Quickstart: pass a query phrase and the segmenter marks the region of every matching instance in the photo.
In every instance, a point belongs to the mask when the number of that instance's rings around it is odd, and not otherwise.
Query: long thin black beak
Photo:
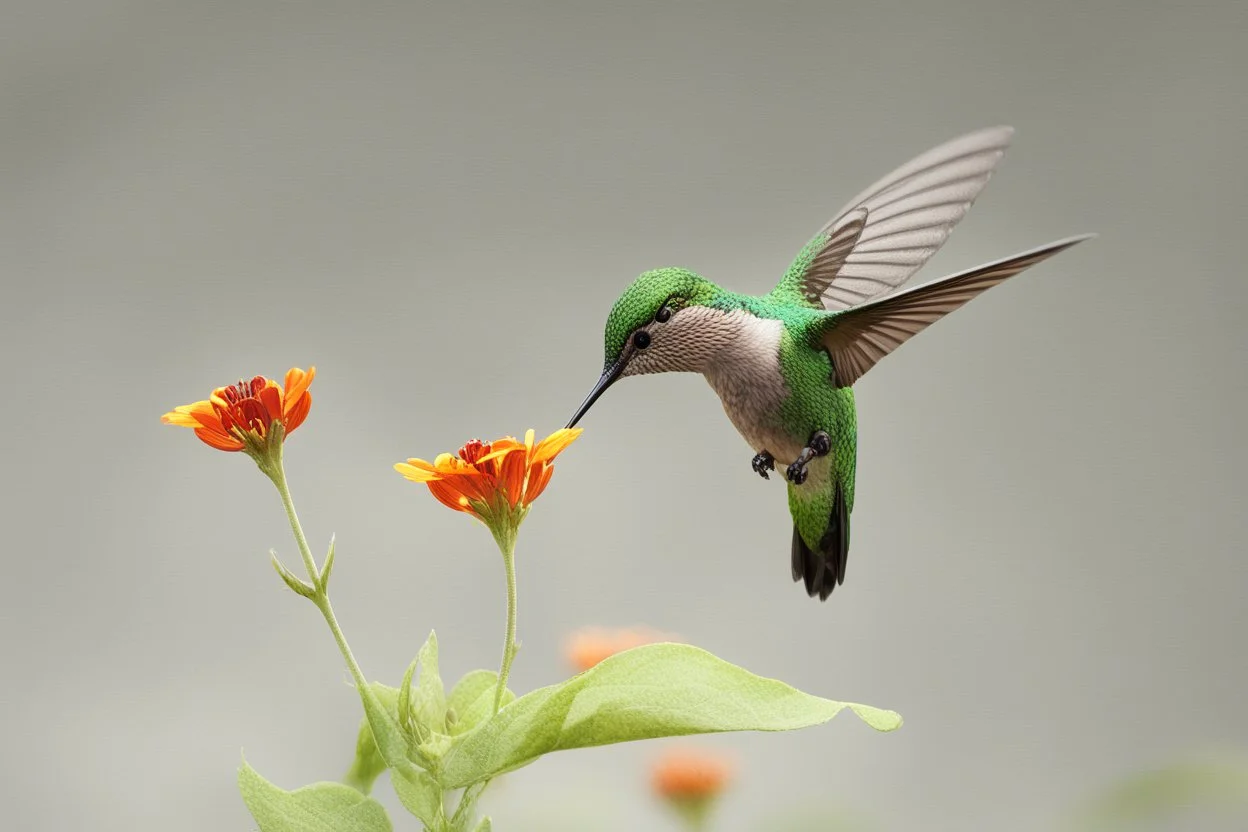
[[[566,427],[571,429],[580,420],[598,398],[604,393],[607,388],[619,378],[623,370],[625,362],[621,359],[604,372],[587,397],[578,409]]]

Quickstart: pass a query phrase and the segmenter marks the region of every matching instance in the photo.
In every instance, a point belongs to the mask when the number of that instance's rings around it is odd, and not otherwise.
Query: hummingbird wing
[[[865,189],[829,220],[799,254],[771,296],[777,300],[836,311],[850,308],[894,289],[915,273],[942,245],[985,186],[1010,143],[1014,128],[1000,125],[963,135],[916,157]]]
[[[821,340],[832,359],[835,385],[842,387],[852,385],[881,359],[941,317],[962,306],[987,289],[1077,243],[1095,236],[1087,234],[1058,241],[883,298],[873,300],[829,316]]]

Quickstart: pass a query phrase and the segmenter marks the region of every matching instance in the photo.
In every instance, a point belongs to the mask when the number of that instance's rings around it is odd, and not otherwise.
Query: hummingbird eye
[[[660,308],[656,314],[655,319],[658,323],[665,323],[672,317],[672,311],[670,307],[665,305]]]
[[[651,342],[651,338],[648,332],[642,330],[635,333],[633,340],[634,346],[639,350],[647,348]]]

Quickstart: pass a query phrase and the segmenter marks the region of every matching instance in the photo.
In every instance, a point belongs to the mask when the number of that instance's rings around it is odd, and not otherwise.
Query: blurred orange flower
[[[720,794],[728,784],[733,774],[734,766],[722,755],[692,747],[672,747],[655,762],[652,771],[652,784],[657,795],[670,802],[680,811],[700,815],[706,812],[712,800]]]
[[[162,423],[193,428],[197,436],[208,445],[223,451],[246,451],[253,455],[264,450],[275,425],[280,425],[281,438],[294,431],[305,419],[310,409],[311,401],[309,387],[315,375],[315,366],[306,371],[294,367],[286,373],[284,387],[265,377],[257,375],[249,381],[240,380],[236,385],[214,389],[209,399],[178,407],[161,417]]]
[[[565,648],[565,654],[570,664],[579,671],[585,671],[612,655],[641,645],[661,642],[678,641],[675,637],[644,628],[634,628],[612,629],[593,627],[576,631],[568,638]]]
[[[474,439],[462,446],[457,455],[441,454],[431,463],[421,459],[411,458],[394,466],[395,470],[411,481],[425,483],[435,498],[450,508],[470,514],[493,528],[506,519],[517,526],[533,502],[545,490],[553,474],[553,460],[583,432],[579,429],[560,429],[536,444],[534,430],[527,431],[523,444],[510,436],[489,443]]]

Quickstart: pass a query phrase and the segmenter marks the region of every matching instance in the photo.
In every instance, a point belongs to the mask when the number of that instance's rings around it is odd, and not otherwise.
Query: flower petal
[[[544,464],[531,466],[524,501],[526,505],[531,504],[545,490],[553,475],[553,465]]]
[[[426,484],[433,496],[445,505],[452,509],[476,515],[472,509],[467,498],[462,494],[442,481],[431,481]]]
[[[206,400],[186,405],[182,405],[161,416],[162,423],[179,426],[190,427],[198,427],[201,423],[195,416],[195,411],[210,410],[212,405]]]
[[[418,460],[409,460],[408,463],[397,463],[393,466],[395,470],[407,479],[416,482],[428,482],[440,480],[443,476],[438,472],[409,463],[417,463],[424,461]]]
[[[556,431],[539,443],[534,453],[532,462],[549,462],[570,445],[584,430],[580,428],[564,428]]]
[[[312,399],[310,392],[305,392],[299,399],[287,412],[283,419],[285,430],[288,435],[301,425],[306,418],[310,410]]]
[[[526,464],[525,453],[519,449],[515,449],[499,462],[499,481],[509,504],[514,509],[524,496],[527,467]]]
[[[207,444],[217,449],[225,451],[241,451],[244,446],[242,442],[235,437],[209,429],[203,428],[196,428],[195,432],[198,437]]]
[[[256,397],[265,412],[262,418],[266,430],[273,422],[282,420],[283,414],[281,389],[274,383],[269,383],[259,391]],[[251,400],[245,400],[240,404],[245,405],[249,404]]]
[[[491,495],[497,490],[497,482],[492,478],[484,476],[470,466],[466,466],[462,471],[446,475],[443,479],[448,485],[461,493],[469,499],[485,503],[489,503]]]
[[[299,368],[293,368],[286,372],[283,396],[284,406],[284,416],[289,413],[307,391],[315,375],[315,367],[313,366],[306,372]]]
[[[520,449],[524,449],[526,447],[511,437],[505,437],[491,443],[491,451],[478,458],[477,465],[484,461],[492,461]]]

